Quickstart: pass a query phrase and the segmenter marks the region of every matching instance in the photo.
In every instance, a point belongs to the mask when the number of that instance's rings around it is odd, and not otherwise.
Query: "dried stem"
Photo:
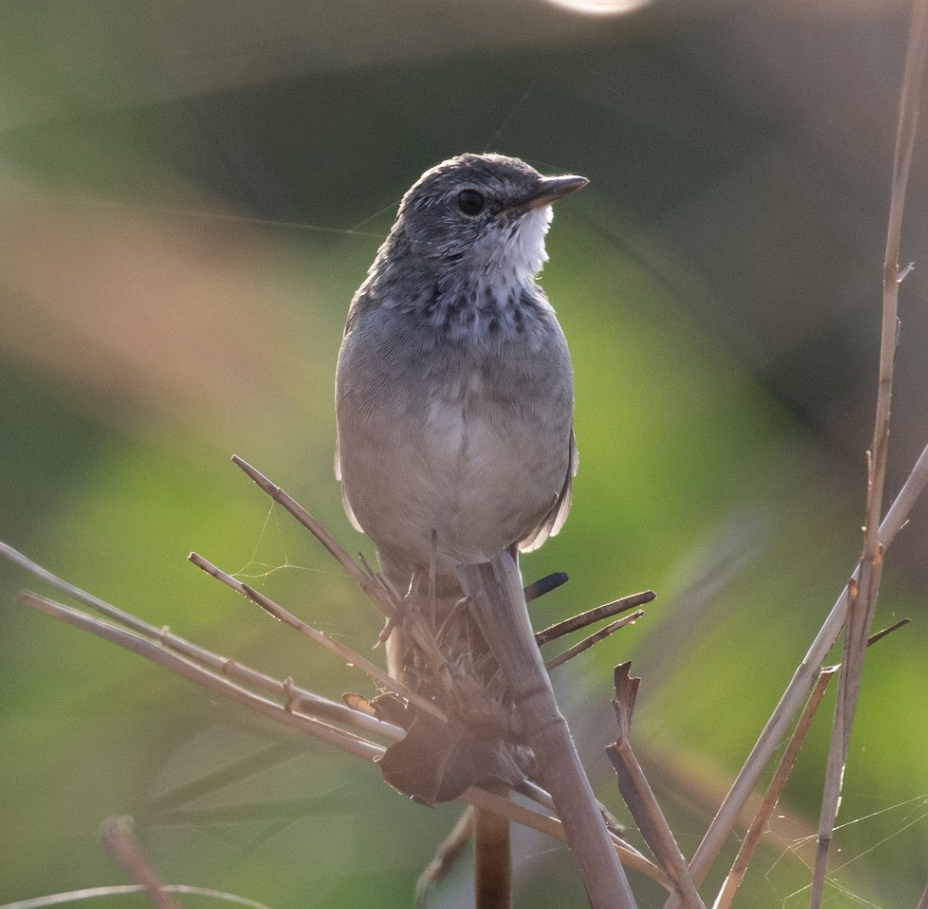
[[[822,669],[811,693],[788,746],[779,763],[770,784],[746,834],[733,864],[711,909],[728,909],[742,880],[772,813],[782,793],[828,684],[833,676],[837,667]]]
[[[3,904],[0,909],[47,909],[47,907],[66,905],[85,900],[96,900],[107,897],[144,894],[146,888],[140,884],[89,888],[46,895],[39,897],[15,901]],[[270,909],[262,903],[234,894],[208,888],[185,885],[165,885],[162,891],[173,894],[198,896],[221,900],[252,909]]]
[[[474,610],[478,625],[507,681],[510,694],[525,723],[526,736],[534,751],[541,774],[551,794],[567,835],[568,844],[579,868],[593,909],[634,909],[636,904],[621,864],[618,860],[565,720],[559,710],[529,621],[517,565],[508,552],[502,552],[490,563],[460,566],[458,575]]]
[[[621,628],[633,623],[644,614],[644,610],[638,610],[630,615],[612,622],[568,648],[556,656],[546,661],[545,665],[549,671],[565,663],[594,645],[610,636]]]
[[[99,834],[104,844],[116,860],[125,870],[132,880],[144,888],[146,896],[156,909],[182,909],[172,893],[166,890],[164,883],[148,861],[140,844],[134,834],[132,819],[127,817],[110,817],[100,825]]]
[[[442,650],[428,625],[416,611],[404,610],[402,598],[382,575],[371,570],[360,555],[360,566],[323,526],[291,496],[243,459],[234,455],[232,461],[275,501],[282,505],[298,522],[312,533],[351,576],[388,619],[387,626],[381,636],[381,641],[386,639],[394,623],[402,620],[404,629],[433,667],[436,680],[445,686],[446,701],[453,704],[455,693],[453,679],[454,675]],[[436,718],[444,719],[444,713],[434,704],[419,697],[381,672],[379,679],[387,688],[398,691]],[[224,582],[229,575],[215,575]]]
[[[627,596],[592,609],[552,625],[535,633],[536,642],[540,646],[572,632],[587,627],[591,624],[613,616],[625,611],[642,606],[654,600],[657,594],[649,590]]]
[[[106,623],[95,624],[93,633],[119,644],[135,635],[156,643],[211,670],[272,694],[284,696],[289,706],[308,714],[339,722],[395,740],[405,734],[399,728],[364,715],[345,706],[298,687],[291,681],[282,682],[226,657],[221,656],[171,633],[167,627],[158,628],[65,581],[6,544],[0,542],[0,555],[81,603],[125,628],[119,629]],[[21,601],[68,621],[67,615],[83,616],[70,607],[25,592],[20,595]],[[46,607],[27,601],[28,596],[41,601]]]
[[[239,456],[233,455],[231,460],[265,492],[275,501],[279,503],[319,540],[330,553],[366,592],[372,585],[372,577],[362,569],[348,553],[324,527],[295,500],[281,488]],[[384,611],[388,614],[393,610],[388,606]]]
[[[829,651],[839,636],[845,619],[849,595],[849,583],[840,594],[802,661],[798,667],[705,834],[690,863],[691,872],[698,886],[704,879],[768,763],[815,682]],[[905,524],[912,508],[928,484],[928,445],[923,450],[880,526],[878,541],[880,550],[885,553],[900,530]],[[680,909],[678,895],[672,895],[665,905],[665,909]],[[859,565],[851,579],[856,581]]]
[[[774,773],[767,790],[746,834],[732,867],[711,909],[727,909],[733,899],[755,850],[760,841],[771,814],[778,801],[787,782],[813,719],[821,703],[822,698],[828,685],[840,666],[830,666],[822,669],[786,749]],[[908,624],[910,620],[904,619],[870,636],[866,646],[871,646],[887,635]]]
[[[239,581],[196,553],[190,553],[189,560],[208,574],[245,596],[272,616],[343,659],[347,664],[355,666],[385,687],[396,692],[439,719],[445,719],[444,713],[431,702],[417,695],[402,683],[392,678],[381,668],[331,637],[299,619],[287,610],[250,586]]]
[[[416,909],[424,909],[431,889],[445,878],[469,843],[474,827],[474,809],[468,806],[462,814],[451,831],[442,842],[436,851],[435,856],[418,879],[416,887]]]
[[[643,837],[661,865],[674,882],[676,890],[687,909],[705,909],[685,860],[633,750],[630,741],[630,725],[640,680],[630,676],[630,662],[616,666],[614,675],[616,696],[613,703],[618,723],[619,733],[616,743],[608,747],[606,751],[617,773],[619,789]]]
[[[473,829],[475,864],[474,874],[475,894],[475,905],[481,909],[511,909],[512,848],[509,822],[492,811],[475,808],[473,812]],[[501,785],[492,787],[491,791],[503,798],[509,799],[509,788]]]
[[[321,715],[395,741],[405,733],[396,727],[297,687],[292,682],[276,680],[244,665],[211,652],[163,629],[159,630],[64,581],[6,544],[0,542],[0,554],[39,578],[66,592],[79,601],[130,627],[122,628],[87,615],[74,608],[25,591],[18,595],[19,602],[135,653],[253,711],[369,763],[376,761],[384,752],[383,746],[318,721],[304,714],[303,706]],[[492,811],[509,820],[564,841],[566,837],[560,820],[552,815],[472,786],[461,795],[462,801]],[[669,887],[666,876],[659,868],[616,836],[611,836],[611,846],[627,865]],[[283,704],[261,697],[231,681],[230,676],[285,698]],[[40,900],[0,907],[24,909],[55,904],[55,897],[45,897]],[[551,805],[547,793],[533,791],[534,787],[519,787],[543,805]],[[96,888],[95,895],[107,892],[139,892],[141,887],[125,888]],[[173,892],[202,892],[192,888],[167,887]],[[263,909],[259,904],[241,901],[248,905]],[[69,894],[68,899],[83,898]]]
[[[858,699],[867,639],[879,591],[883,560],[877,529],[880,521],[887,464],[894,361],[898,334],[898,289],[900,281],[899,256],[904,206],[918,120],[920,92],[928,49],[928,0],[916,0],[910,29],[900,100],[884,267],[879,377],[873,440],[868,463],[866,516],[858,580],[852,584],[845,630],[841,673],[819,825],[819,839],[810,898],[810,909],[820,909],[823,894],[829,849],[839,804],[849,741]]]
[[[246,707],[355,756],[373,762],[383,753],[384,749],[355,735],[289,709],[284,705],[260,696],[139,635],[106,623],[66,606],[28,592],[17,595],[20,602],[125,648]]]

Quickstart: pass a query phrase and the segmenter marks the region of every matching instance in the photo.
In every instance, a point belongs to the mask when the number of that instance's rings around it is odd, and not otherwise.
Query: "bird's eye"
[[[474,216],[478,214],[483,210],[485,203],[484,196],[478,191],[469,189],[465,189],[459,193],[457,199],[459,208],[465,215]]]

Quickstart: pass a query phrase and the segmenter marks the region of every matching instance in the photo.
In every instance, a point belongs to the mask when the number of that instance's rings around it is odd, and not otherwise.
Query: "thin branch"
[[[401,695],[440,720],[446,719],[442,711],[430,701],[419,696],[402,683],[390,677],[387,672],[349,648],[303,621],[255,589],[231,576],[197,553],[193,552],[187,557],[191,562],[208,574],[249,599],[277,620],[282,622],[338,656],[348,664],[356,667],[385,687]]]
[[[787,782],[813,719],[818,709],[827,686],[841,666],[830,666],[822,669],[786,749],[775,771],[767,790],[746,834],[732,867],[711,909],[727,909],[733,899],[765,828]],[[870,636],[867,643],[868,647],[909,623],[910,619],[903,619]]]
[[[657,594],[649,590],[627,596],[594,608],[545,628],[535,634],[536,642],[540,646],[572,632],[586,627],[598,621],[609,618],[622,612],[642,606],[654,600]]]
[[[788,746],[779,763],[758,810],[753,819],[731,868],[711,909],[728,909],[742,880],[772,813],[782,793],[828,684],[838,667],[830,667],[822,670],[804,709]]]
[[[616,771],[620,791],[642,835],[661,866],[673,880],[676,890],[687,909],[705,909],[685,860],[630,743],[630,726],[640,680],[630,676],[630,661],[616,667],[614,674],[616,696],[613,703],[618,723],[619,733],[615,744],[607,747],[606,751]]]
[[[435,679],[445,687],[446,702],[453,703],[455,693],[453,680],[454,674],[432,631],[416,610],[404,610],[404,600],[385,577],[371,569],[360,554],[360,566],[323,526],[313,516],[285,491],[240,457],[234,455],[232,461],[275,501],[282,505],[299,523],[311,532],[354,579],[365,593],[388,619],[387,626],[381,634],[380,643],[385,641],[395,623],[402,620],[404,630],[435,669]],[[425,702],[403,689],[404,696],[413,700],[427,712],[440,719],[445,719],[442,713],[432,702]],[[380,678],[386,686],[396,691],[398,683],[394,680]]]
[[[475,906],[481,909],[511,909],[512,848],[510,823],[492,811],[473,808],[474,882]],[[490,786],[491,791],[503,798],[510,799],[510,789],[504,785]]]
[[[886,636],[910,624],[911,619],[907,618],[903,618],[892,625],[873,634],[868,639],[868,647],[872,645]]]
[[[454,827],[439,846],[432,860],[419,877],[415,891],[415,900],[417,909],[424,909],[427,903],[428,896],[434,886],[441,882],[449,872],[468,844],[472,835],[474,826],[474,809],[469,805],[459,818]]]
[[[16,901],[0,905],[0,909],[46,909],[46,907],[64,905],[84,900],[108,897],[141,894],[145,892],[143,885],[120,885],[99,887],[56,893],[34,898]],[[173,894],[201,896],[221,900],[254,909],[270,909],[262,903],[234,894],[207,888],[185,885],[164,885],[163,890]]]
[[[529,621],[517,565],[508,552],[500,552],[491,563],[459,566],[458,576],[468,597],[481,632],[507,681],[510,694],[525,723],[526,738],[533,748],[542,777],[553,798],[566,832],[569,846],[580,871],[593,909],[633,909],[636,905],[621,863],[617,860],[610,836],[603,823],[596,801],[564,719],[560,712]]]
[[[595,644],[607,638],[620,629],[628,625],[633,624],[644,614],[644,610],[638,610],[630,615],[609,624],[578,642],[561,653],[545,662],[546,667],[549,671],[563,664],[591,647]]]
[[[842,629],[846,614],[849,591],[849,585],[842,591],[793,676],[706,832],[690,863],[690,868],[698,886],[704,879],[768,763],[815,682],[821,667]],[[909,513],[928,484],[928,445],[922,451],[881,525],[878,538],[880,548],[885,553],[907,520]],[[672,895],[665,905],[665,909],[679,909],[678,896]],[[852,581],[857,579],[859,566],[855,569]]]
[[[375,762],[386,751],[383,747],[313,719],[294,709],[291,703],[283,705],[259,696],[169,649],[168,645],[190,649],[222,667],[220,671],[239,674],[248,679],[260,678],[269,683],[268,687],[278,692],[290,690],[288,683],[274,680],[242,665],[214,654],[173,635],[167,636],[138,619],[135,623],[141,631],[127,630],[87,615],[71,607],[23,590],[16,598],[23,604],[137,654],[253,711],[369,763]],[[566,838],[560,819],[472,786],[462,794],[461,800],[495,812],[515,822],[565,842]],[[59,579],[6,544],[0,543],[0,553],[50,583],[68,588],[76,598],[101,603],[109,614],[127,615]],[[361,725],[375,724],[375,731],[392,740],[403,734],[401,730],[308,692],[301,692],[299,697],[308,703],[323,702],[327,709],[335,707],[340,720]],[[617,855],[629,866],[667,886],[667,879],[660,869],[617,837],[612,836],[612,845]],[[39,898],[34,907],[54,904],[58,895]],[[30,909],[29,900],[0,907],[6,909]],[[141,888],[117,888],[119,893],[140,892]],[[259,904],[238,900],[243,903],[263,909]],[[110,888],[98,889],[93,894],[102,894]],[[549,804],[549,799],[542,797],[538,801]]]
[[[318,521],[287,493],[246,461],[234,454],[231,460],[267,494],[282,506],[319,540],[328,551],[366,592],[372,580],[330,533]]]
[[[158,628],[96,597],[58,577],[8,545],[0,542],[0,554],[40,579],[62,591],[78,601],[137,634],[157,643],[213,670],[275,695],[284,694],[292,708],[311,715],[344,723],[395,740],[404,734],[403,730],[371,718],[366,718],[342,704],[329,700],[299,687],[289,680],[282,682],[226,657],[221,656],[174,634],[166,627]]]
[[[916,0],[911,21],[900,100],[883,276],[883,293],[879,374],[873,441],[870,453],[867,483],[866,516],[858,582],[852,584],[845,631],[841,674],[819,823],[819,839],[810,897],[810,909],[820,909],[823,894],[829,850],[840,799],[851,731],[857,705],[867,641],[880,587],[883,559],[877,531],[881,516],[887,463],[894,363],[898,332],[899,258],[904,206],[917,128],[921,88],[928,51],[928,0]]]
[[[493,811],[513,822],[518,823],[566,843],[567,837],[561,820],[553,815],[528,808],[516,801],[507,799],[487,790],[471,786],[460,798],[473,806]],[[637,871],[656,881],[669,890],[674,886],[664,871],[616,835],[610,834],[611,847],[624,865]]]
[[[21,592],[17,598],[22,603],[129,650],[194,682],[255,711],[362,759],[373,762],[382,755],[385,749],[350,733],[288,709],[284,706],[255,694],[223,677],[215,674],[192,662],[139,635],[94,618],[64,605],[28,592]]]
[[[110,817],[101,824],[99,830],[100,838],[111,854],[127,873],[131,879],[144,888],[147,897],[156,909],[181,909],[181,905],[170,891],[166,890],[164,883],[147,859],[141,846],[134,834],[132,819],[127,817]]]
[[[4,542],[0,541],[0,555],[22,568],[37,578],[45,582],[86,606],[101,614],[113,619],[119,623],[149,637],[152,627],[140,619],[122,611],[59,577]]]
[[[280,681],[234,660],[217,654],[174,634],[166,627],[158,628],[64,581],[5,544],[0,543],[0,553],[42,580],[56,587],[135,634],[161,645],[222,675],[237,679],[251,686],[285,698],[289,708],[309,715],[342,723],[395,741],[405,734],[401,729],[350,709],[343,704],[329,700],[299,687],[290,680]],[[61,610],[71,610],[71,607],[56,604]],[[102,623],[100,629],[113,627]]]

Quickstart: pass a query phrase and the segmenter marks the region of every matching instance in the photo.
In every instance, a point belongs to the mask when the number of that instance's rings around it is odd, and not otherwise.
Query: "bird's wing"
[[[336,479],[340,482],[343,506],[347,516],[352,526],[360,532],[364,532],[355,514],[348,498],[345,485],[342,481],[342,473],[339,449],[339,444],[338,437],[336,437],[335,453],[334,460],[334,471]]]
[[[518,543],[519,550],[523,552],[533,551],[541,546],[549,537],[557,534],[565,523],[571,506],[572,490],[572,478],[576,475],[579,462],[579,457],[574,432],[571,428],[569,447],[569,459],[568,470],[561,490],[553,506],[536,528]]]

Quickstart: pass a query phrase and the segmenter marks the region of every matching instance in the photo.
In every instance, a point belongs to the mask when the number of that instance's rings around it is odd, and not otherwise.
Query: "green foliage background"
[[[346,523],[332,471],[332,375],[347,303],[387,230],[400,195],[425,167],[465,149],[518,154],[544,170],[586,174],[591,187],[558,206],[543,281],[574,353],[581,466],[572,514],[564,533],[523,562],[527,579],[565,569],[572,582],[534,607],[539,624],[648,586],[660,597],[639,624],[558,672],[558,686],[604,802],[622,814],[602,748],[612,737],[611,666],[630,657],[643,682],[634,735],[643,762],[688,856],[852,568],[857,555],[875,376],[882,238],[907,11],[902,4],[658,3],[624,16],[588,18],[539,3],[232,4],[164,5],[134,0],[119,6],[8,3],[0,57],[0,537],[65,578],[157,625],[334,697],[368,684],[186,563],[192,548],[363,652],[379,631],[378,615],[329,558],[227,462],[236,451],[296,496],[350,548],[371,549]],[[13,597],[33,580],[7,565],[0,569],[0,902],[124,881],[94,837],[104,817],[128,813],[166,880],[232,891],[272,906],[409,906],[414,879],[457,814],[455,805],[428,811],[400,799],[369,769],[267,728],[138,658],[25,610]],[[889,557],[877,626],[911,615],[917,622],[870,652],[847,779],[828,905],[913,906],[924,885],[926,844],[926,516],[922,505]],[[803,906],[828,736],[828,701],[743,890],[741,906]],[[918,271],[905,283],[890,485],[894,492],[928,436],[925,279]],[[582,905],[583,896],[563,849],[525,836],[518,906]],[[922,259],[928,212],[923,140],[910,191],[906,257]],[[220,789],[208,783],[210,773],[269,748],[265,768]],[[467,905],[466,869],[435,895],[434,906]],[[636,878],[642,907],[662,905],[661,893]],[[142,905],[119,897],[99,905]]]

